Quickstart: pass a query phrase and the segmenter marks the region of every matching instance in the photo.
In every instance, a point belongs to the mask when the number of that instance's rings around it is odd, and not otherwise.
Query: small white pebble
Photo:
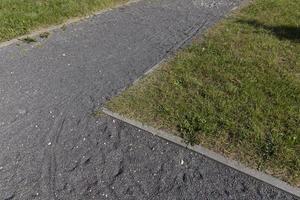
[[[113,124],[114,123],[117,121],[113,120]]]
[[[65,57],[67,55],[64,53],[61,55]]]
[[[53,143],[49,142],[48,145],[49,146]]]
[[[83,141],[87,140],[85,139],[87,138],[83,138]]]
[[[20,109],[18,110],[19,114],[23,115],[26,114],[26,110],[24,109]]]
[[[181,160],[180,164],[183,165],[184,164],[184,160]]]

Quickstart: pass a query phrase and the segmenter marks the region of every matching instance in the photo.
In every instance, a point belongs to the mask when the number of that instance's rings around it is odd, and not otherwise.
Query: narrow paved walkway
[[[42,199],[139,199],[294,199],[291,196],[242,174],[175,145],[154,137],[149,134],[105,116],[97,119],[92,113],[107,100],[127,86],[197,32],[202,32],[238,4],[240,0],[146,0],[96,16],[87,20],[68,26],[66,30],[55,30],[50,37],[31,44],[20,43],[0,48],[0,199]]]

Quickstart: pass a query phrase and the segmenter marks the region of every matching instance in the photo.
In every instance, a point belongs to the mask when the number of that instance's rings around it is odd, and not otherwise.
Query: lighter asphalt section
[[[176,199],[296,199],[291,196],[194,153],[154,137],[149,134],[108,117],[95,118],[93,114],[96,109],[101,107],[105,101],[118,93],[164,58],[177,49],[197,32],[201,33],[240,3],[239,0],[145,0],[112,10],[80,22],[68,25],[66,29],[57,29],[51,32],[50,37],[31,44],[15,43],[0,49],[0,199],[8,200],[17,199],[39,199],[43,200],[52,199]]]

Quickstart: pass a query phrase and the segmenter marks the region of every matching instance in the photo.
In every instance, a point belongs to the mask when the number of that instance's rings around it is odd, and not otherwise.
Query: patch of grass
[[[266,172],[294,185],[300,186],[300,29],[300,5],[298,0],[262,0],[254,2],[246,8],[224,20],[206,34],[202,40],[197,40],[188,48],[178,53],[172,60],[108,103],[107,106],[112,110],[162,129],[166,129],[181,136],[189,143],[198,143],[234,159],[239,160],[245,164]]]
[[[20,39],[20,40],[26,43],[32,43],[37,42],[36,39],[35,39],[31,37],[27,37]]]
[[[50,34],[49,32],[44,32],[40,34],[39,37],[42,38],[48,38]]]
[[[0,0],[0,42],[11,39],[15,37],[23,35],[28,33],[33,30],[38,28],[43,27],[50,25],[62,23],[69,18],[74,17],[83,16],[92,13],[92,12],[116,5],[116,4],[128,2],[125,0],[58,0]]]

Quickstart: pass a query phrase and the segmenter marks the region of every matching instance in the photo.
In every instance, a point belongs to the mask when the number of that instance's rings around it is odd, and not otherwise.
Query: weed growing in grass
[[[264,139],[259,142],[261,142],[259,146],[260,147],[259,150],[258,154],[260,154],[264,161],[268,160],[272,158],[276,152],[277,148],[277,145],[275,140],[272,135],[273,134],[267,133],[269,134],[266,134]]]
[[[205,123],[205,120],[201,119],[200,117],[195,115],[192,113],[188,114],[190,115],[184,115],[181,119],[181,120],[177,126],[178,128],[178,130],[181,134],[181,136],[188,144],[193,145],[197,143],[197,135],[201,129],[203,123]]]

